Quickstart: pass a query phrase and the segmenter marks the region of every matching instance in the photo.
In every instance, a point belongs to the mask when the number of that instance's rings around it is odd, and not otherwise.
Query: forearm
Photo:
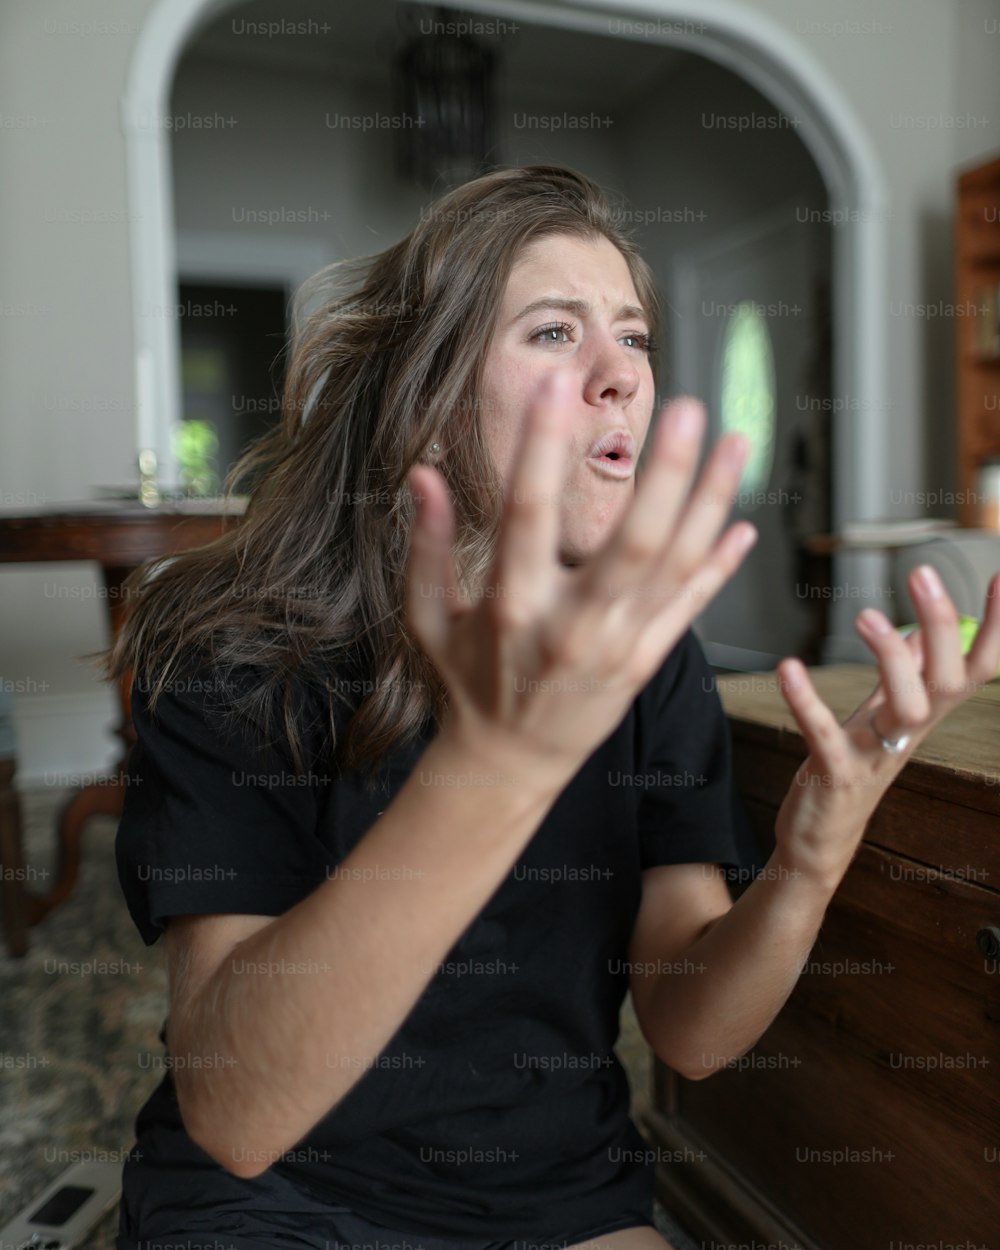
[[[190,1134],[230,1172],[251,1176],[263,1171],[303,1137],[364,1074],[400,1026],[446,954],[501,883],[560,791],[518,761],[491,769],[500,776],[499,784],[455,784],[455,778],[484,771],[483,752],[473,754],[439,733],[386,810],[326,881],[290,910],[234,948],[206,984],[183,1020],[170,1025],[171,1050],[182,1057],[176,1088]],[[211,1066],[183,1063],[188,1054],[211,1057]]]
[[[644,1012],[645,1035],[656,1054],[668,1065],[692,1079],[704,1077],[747,1052],[767,1028],[790,995],[817,936],[827,907],[838,883],[819,882],[792,868],[776,849],[761,872],[724,915],[685,950],[683,960],[674,962],[674,970],[659,973]]]

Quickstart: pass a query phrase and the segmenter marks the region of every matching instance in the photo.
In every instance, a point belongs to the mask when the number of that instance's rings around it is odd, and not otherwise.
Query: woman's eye
[[[541,327],[530,335],[530,341],[536,341],[562,344],[569,341],[568,336],[574,331],[574,327],[568,323],[558,323],[547,326]],[[622,335],[619,341],[625,342],[631,348],[648,353],[654,352],[656,348],[651,335],[645,332],[633,331]]]
[[[633,340],[632,345],[643,351],[650,352],[655,350],[651,336],[644,332],[630,332],[622,336],[623,339]]]
[[[532,341],[565,342],[566,338],[551,337],[546,339],[545,336],[559,335],[561,334],[566,335],[571,331],[572,327],[565,323],[561,323],[543,327],[539,329],[530,336]]]

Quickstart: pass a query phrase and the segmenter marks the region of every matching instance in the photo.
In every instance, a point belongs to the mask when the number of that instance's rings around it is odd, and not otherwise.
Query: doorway
[[[285,288],[278,286],[232,286],[218,283],[180,282],[179,289],[183,430],[188,434],[180,460],[182,477],[191,494],[210,495],[218,492],[231,466],[251,442],[266,434],[280,414],[284,377],[284,350],[287,334]],[[253,483],[243,484],[240,493],[246,493]]]
[[[808,46],[785,25],[723,0],[660,0],[645,22],[625,22],[613,11],[582,3],[524,5],[517,0],[468,0],[460,5],[445,0],[445,6],[510,22],[546,24],[566,37],[585,31],[600,38],[609,54],[617,42],[628,41],[632,61],[653,46],[699,53],[751,83],[784,112],[800,119],[799,135],[817,163],[829,191],[830,206],[846,224],[834,237],[832,292],[835,332],[832,390],[859,409],[877,413],[886,411],[885,284],[886,191],[882,170],[849,98]],[[178,59],[190,39],[214,18],[240,7],[240,0],[156,0],[136,39],[123,108],[129,175],[135,308],[168,303],[176,276],[169,130],[149,125],[149,117],[167,113],[170,86]],[[886,438],[881,423],[840,423],[833,432],[834,487],[831,512],[833,523],[877,513],[886,491]],[[165,448],[179,412],[177,325],[168,318],[147,321],[135,316],[136,384],[153,410],[160,445]],[[859,650],[846,603],[833,603],[824,660],[857,659]],[[862,593],[879,593],[881,567],[878,562],[835,556],[831,573],[834,582],[850,581]],[[591,81],[601,85],[616,78],[596,74]],[[545,87],[548,70],[534,76]],[[573,63],[568,56],[547,64]]]
[[[682,256],[676,264],[671,284],[678,314],[672,357],[677,390],[703,396],[708,406],[710,442],[728,430],[739,430],[750,439],[751,453],[730,520],[748,520],[758,529],[758,541],[733,577],[699,617],[698,628],[710,660],[719,667],[769,671],[787,654],[816,663],[817,605],[813,587],[803,576],[803,546],[810,535],[829,532],[832,489],[828,421],[831,397],[821,389],[830,372],[826,366],[830,251],[829,225],[806,216],[791,202]]]

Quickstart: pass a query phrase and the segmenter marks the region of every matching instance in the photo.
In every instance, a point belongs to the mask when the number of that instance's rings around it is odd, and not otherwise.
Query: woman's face
[[[586,240],[570,235],[552,235],[535,241],[524,248],[509,277],[494,334],[486,354],[480,400],[484,435],[507,493],[510,489],[512,469],[528,408],[544,377],[555,368],[573,375],[571,434],[560,506],[561,529],[560,560],[568,566],[583,563],[603,545],[633,498],[635,467],[649,426],[654,398],[652,367],[645,343],[651,326],[644,316],[624,257],[608,239]],[[631,457],[619,450],[609,459],[589,456],[597,441],[616,430],[631,441]],[[578,301],[574,307],[560,306],[559,302]]]

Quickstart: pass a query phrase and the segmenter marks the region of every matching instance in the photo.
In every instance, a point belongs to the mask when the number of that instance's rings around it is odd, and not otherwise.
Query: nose
[[[585,397],[590,404],[601,405],[617,402],[623,406],[631,400],[640,385],[640,374],[634,361],[629,358],[628,351],[617,339],[611,330],[606,330],[591,338],[593,353],[589,365],[585,387]]]

